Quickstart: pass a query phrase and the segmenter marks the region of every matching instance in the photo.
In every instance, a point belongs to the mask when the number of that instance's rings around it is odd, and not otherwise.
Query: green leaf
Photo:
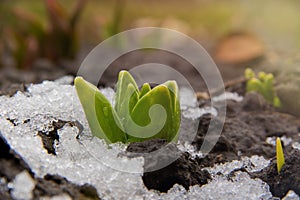
[[[245,75],[244,73],[246,79],[248,80],[255,77],[255,74],[253,70],[249,68],[248,67],[245,71]]]
[[[261,81],[256,78],[251,78],[251,79],[247,81],[246,90],[247,92],[256,91],[263,95],[262,93],[263,91],[262,85]]]
[[[99,92],[95,94],[95,107],[97,118],[98,121],[105,135],[109,141],[109,143],[121,142],[125,143],[127,139],[125,133],[123,132],[124,128],[123,128],[119,118],[109,102],[104,95]]]
[[[179,97],[179,92],[178,87],[176,81],[168,81],[163,84],[164,86],[165,84],[168,88],[170,93],[172,106],[172,117],[173,123],[172,132],[170,132],[170,138],[174,138],[173,141],[177,141],[178,139],[180,125],[181,115]]]
[[[119,74],[117,85],[117,89],[115,99],[115,110],[118,114],[120,118],[124,118],[127,116],[128,104],[128,98],[131,98],[129,107],[131,111],[138,99],[137,97],[139,96],[139,91],[135,81],[129,73],[128,71],[122,70]]]
[[[250,69],[248,67],[245,71],[245,78],[247,79],[246,88],[246,92],[255,91],[259,93],[270,103],[275,107],[281,107],[281,103],[280,100],[276,94],[275,90],[274,89],[274,78],[273,74],[269,73],[261,72],[258,73],[258,78],[255,77],[255,73]]]
[[[172,98],[168,87],[164,85],[159,85],[150,91],[141,98],[136,105],[133,110],[131,116],[131,120],[128,121],[125,127],[130,142],[143,141],[152,138],[164,138],[171,142],[174,138],[174,132],[177,133],[177,121],[173,120]]]
[[[120,71],[117,84],[117,89],[115,99],[116,101],[115,106],[115,110],[117,113],[119,117],[122,124],[126,124],[134,107],[138,101],[139,97],[139,93],[137,85],[135,81],[128,71],[122,70],[124,71]]]
[[[134,107],[138,101],[138,96],[139,96],[138,92],[135,87],[132,83],[129,83],[122,99],[121,100],[121,104],[119,104],[118,116],[119,116],[122,123],[122,124],[126,124],[126,123],[129,118],[132,111]]]
[[[264,72],[259,72],[258,75],[259,80],[263,82],[264,80],[265,82],[266,78],[267,74]]]
[[[280,108],[281,106],[281,102],[278,96],[275,96],[274,100],[273,101],[273,106],[277,108]]]
[[[272,74],[265,74],[263,82],[263,95],[268,102],[273,103],[273,100],[275,96],[275,94],[273,86],[273,82],[274,78]]]
[[[277,168],[278,173],[279,175],[282,167],[285,163],[284,155],[282,147],[280,138],[277,137],[276,142],[276,152]]]
[[[139,98],[141,98],[147,93],[151,90],[151,88],[149,84],[150,83],[147,83],[143,84],[143,85],[140,91]]]
[[[165,85],[169,90],[172,101],[171,101],[173,109],[177,108],[176,107],[176,104],[180,103],[179,102],[179,96],[178,87],[175,81],[168,81],[162,84]]]
[[[74,83],[79,99],[82,105],[84,111],[91,130],[93,135],[99,138],[103,139],[108,143],[119,141],[125,141],[125,134],[115,126],[119,127],[120,123],[110,104],[106,98],[101,94],[97,87],[86,81],[81,77],[75,77]],[[107,117],[111,120],[106,120]]]

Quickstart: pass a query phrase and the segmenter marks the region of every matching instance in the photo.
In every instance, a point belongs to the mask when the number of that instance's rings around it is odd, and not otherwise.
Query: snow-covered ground
[[[40,84],[31,85],[25,93],[20,92],[12,97],[0,96],[0,133],[6,139],[8,143],[28,164],[37,177],[42,177],[48,173],[61,175],[70,181],[80,185],[88,183],[96,188],[101,198],[106,199],[242,199],[271,199],[272,195],[267,184],[258,179],[251,179],[246,172],[237,172],[233,180],[228,180],[226,176],[233,170],[245,165],[249,171],[259,170],[267,166],[269,161],[257,156],[219,165],[212,168],[207,168],[213,178],[209,183],[201,187],[193,185],[187,192],[181,185],[175,185],[166,193],[160,193],[156,191],[149,191],[144,185],[141,177],[143,172],[144,158],[128,158],[119,154],[125,151],[125,146],[120,144],[111,145],[108,149],[106,144],[98,138],[92,137],[83,111],[73,86],[70,85],[73,77],[65,77],[53,82],[46,81]],[[78,121],[83,125],[84,129],[80,140],[76,139],[78,128],[69,124],[58,130],[59,140],[55,147],[56,155],[49,154],[43,146],[41,137],[37,136],[38,131],[51,131],[51,123],[58,120],[71,121]],[[27,173],[22,171],[9,185],[13,190],[13,194],[15,198],[23,197],[30,198],[35,183]],[[180,94],[184,117],[194,119],[207,112],[217,114],[215,110],[209,108],[202,110],[196,107],[195,100],[190,91],[183,89]],[[184,151],[188,151],[193,155],[201,154],[189,146],[180,144],[178,148]],[[112,101],[114,92],[110,87],[101,90]],[[297,194],[290,192],[286,199],[298,199]],[[14,120],[15,126],[7,119]],[[63,195],[62,199],[67,199],[68,195]]]

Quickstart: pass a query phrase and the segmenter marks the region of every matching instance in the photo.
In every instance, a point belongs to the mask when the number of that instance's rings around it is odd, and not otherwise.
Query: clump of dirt
[[[13,118],[6,118],[6,120],[10,122],[13,126],[17,126],[21,124],[25,124],[31,121],[29,120],[31,119],[28,119],[21,121],[18,120]]]
[[[270,187],[270,190],[274,196],[282,198],[283,197],[284,197],[289,190],[292,190],[300,196],[300,152],[299,150],[293,150],[293,151],[287,154],[286,153],[285,163],[282,168],[279,175],[278,173],[276,159],[273,159],[268,167],[264,168],[262,171],[250,174],[252,178],[259,178],[266,182]]]
[[[8,120],[12,125],[17,126],[16,119],[6,118],[6,120]]]
[[[168,144],[167,140],[163,139],[153,139],[142,142],[138,142],[130,143],[125,151],[130,152],[131,155],[138,155],[142,153],[148,153],[153,152],[160,149]]]
[[[59,136],[57,131],[62,128],[65,124],[70,124],[68,125],[77,127],[78,131],[79,131],[78,136],[80,135],[83,129],[83,126],[77,121],[65,121],[58,119],[59,120],[54,120],[51,125],[48,126],[53,129],[50,131],[42,132],[44,131],[38,131],[38,136],[40,136],[42,140],[43,146],[47,151],[50,154],[56,155],[55,144],[57,142],[59,142]]]
[[[8,183],[14,180],[15,176],[25,170],[29,173],[36,183],[36,185],[33,191],[34,199],[40,199],[43,195],[43,197],[47,196],[51,197],[66,193],[73,199],[100,199],[98,194],[96,190],[93,186],[87,184],[81,185],[77,185],[70,182],[66,179],[57,175],[51,175],[47,174],[44,178],[40,178],[36,177],[26,162],[14,151],[10,147],[7,143],[5,139],[0,135],[0,177],[5,179],[7,183]],[[11,195],[11,190],[8,186],[1,183],[0,192],[0,199],[13,199]]]
[[[50,154],[56,155],[55,146],[55,142],[59,142],[59,136],[57,132],[60,129],[67,123],[68,123],[67,121],[60,120],[56,121],[53,121],[51,125],[51,127],[54,129],[48,132],[38,131],[38,135],[40,136],[42,140],[43,146],[47,151]]]
[[[264,110],[274,111],[273,107],[269,104],[266,101],[263,96],[262,96],[256,92],[249,92],[244,96],[244,100],[242,102],[242,110],[247,112],[256,111],[266,111]],[[239,107],[241,106],[236,106]]]
[[[207,184],[211,177],[207,170],[202,170],[195,160],[191,159],[190,154],[186,152],[184,153],[180,152],[177,148],[175,144],[171,143],[167,144],[167,140],[156,139],[143,142],[132,143],[128,146],[127,151],[133,152],[134,154],[143,153],[145,161],[144,168],[144,173],[142,177],[144,183],[147,188],[157,190],[161,192],[166,192],[176,184],[181,184],[187,191],[189,188],[189,186],[198,185],[202,185]],[[157,165],[164,161],[166,159],[174,159],[175,161],[168,165],[160,169],[152,170]],[[158,150],[163,147],[165,148],[155,155],[149,155],[148,153]]]
[[[190,155],[186,151],[175,161],[169,165],[163,168],[156,171],[149,172],[145,172],[142,178],[145,185],[148,189],[153,189],[157,190],[161,192],[166,192],[176,184],[176,183],[182,185],[187,191],[189,188],[189,186],[198,185],[203,185],[208,183],[211,178],[209,172],[206,170],[202,170],[200,166],[198,165],[196,161],[192,160]]]
[[[33,191],[34,197],[38,199],[38,197],[47,196],[56,196],[57,194],[66,193],[73,199],[100,199],[98,195],[97,190],[92,186],[88,184],[85,184],[81,186],[79,186],[69,182],[68,180],[60,176],[47,174],[42,178],[38,178],[37,180],[37,184]]]

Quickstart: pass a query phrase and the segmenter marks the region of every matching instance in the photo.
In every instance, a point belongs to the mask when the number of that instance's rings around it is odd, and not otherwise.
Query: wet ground
[[[255,93],[245,93],[245,83],[243,79],[231,79],[235,77],[241,77],[244,69],[243,65],[238,66],[218,65],[225,81],[226,91],[235,92],[244,97],[243,101],[239,102],[228,100],[226,119],[222,133],[217,143],[209,154],[205,157],[198,156],[192,159],[188,152],[183,153],[174,163],[157,171],[144,173],[142,179],[145,186],[150,189],[166,192],[176,184],[182,185],[187,190],[194,185],[206,185],[211,179],[210,174],[203,168],[210,167],[235,160],[241,160],[242,156],[250,157],[254,155],[262,156],[266,159],[271,159],[272,163],[260,173],[256,173],[252,177],[258,177],[270,184],[270,189],[274,196],[284,197],[288,190],[293,190],[299,195],[300,173],[295,169],[299,168],[299,151],[293,150],[291,142],[284,143],[284,152],[290,152],[286,156],[287,160],[281,174],[278,176],[274,166],[275,148],[271,141],[276,137],[287,138],[295,142],[300,142],[299,132],[300,128],[300,119],[295,116],[280,112],[265,102],[262,96]],[[23,159],[6,144],[5,139],[1,137],[1,176],[8,182],[14,180],[15,176],[25,170],[37,183],[33,193],[36,199],[42,196],[51,196],[66,193],[75,199],[87,198],[94,199],[98,198],[97,192],[93,186],[73,184],[63,177],[51,173],[42,178],[37,178]],[[126,69],[149,62],[160,63],[171,66],[187,77],[195,91],[205,92],[206,88],[203,79],[188,62],[169,53],[159,51],[133,52],[114,61],[106,71],[99,83],[100,87],[114,86],[118,72],[122,69]],[[26,92],[29,83],[39,83],[45,80],[54,80],[64,75],[76,75],[76,68],[55,68],[48,64],[36,66],[31,72],[24,72],[2,69],[0,85],[0,95],[6,95],[13,96],[17,91]],[[60,120],[48,125],[53,129],[49,131],[39,131],[37,134],[41,139],[45,148],[49,154],[56,155],[55,143],[59,143],[58,131],[67,124],[77,127],[78,131],[83,131],[79,122]],[[211,119],[215,117],[209,113],[200,117],[197,133],[192,143],[195,149],[199,150],[206,135]],[[129,145],[127,151],[136,153],[145,152],[150,152],[166,144],[161,139],[142,143],[136,143]],[[11,190],[2,182],[0,193],[1,198],[11,198]],[[28,122],[32,119],[25,119],[21,122],[13,118],[6,118],[14,127]],[[200,107],[210,106],[209,99],[198,97]],[[194,121],[185,119],[185,123],[182,124],[184,130],[188,130],[193,125]],[[145,158],[144,170],[151,166],[153,160]],[[184,131],[182,138],[189,134],[189,131]],[[171,149],[179,151],[175,145],[171,145]],[[255,60],[258,64],[262,60]],[[278,185],[278,181],[283,183]]]
[[[142,177],[143,184],[149,189],[153,189],[162,192],[166,192],[176,184],[182,185],[187,190],[194,185],[205,185],[213,179],[204,167],[212,167],[217,164],[229,162],[235,160],[241,160],[243,156],[259,155],[272,160],[270,166],[259,173],[254,174],[253,177],[259,177],[270,185],[270,189],[274,196],[284,197],[288,190],[294,190],[299,196],[299,174],[297,170],[299,167],[299,151],[293,150],[292,145],[295,142],[299,142],[300,119],[292,115],[281,113],[277,111],[265,102],[261,96],[255,93],[248,93],[240,103],[232,100],[227,100],[227,116],[222,133],[217,143],[209,154],[205,157],[197,156],[194,159],[189,152],[184,152],[175,162],[168,166],[157,171],[149,172],[145,172]],[[78,185],[68,181],[66,178],[52,174],[47,174],[42,178],[36,176],[20,156],[6,144],[5,139],[1,138],[1,175],[6,181],[2,182],[1,191],[1,195],[6,198],[11,197],[12,192],[5,183],[12,181],[22,171],[27,171],[33,180],[37,183],[33,191],[34,198],[38,198],[41,196],[51,196],[66,193],[75,199],[86,198],[97,198],[98,196],[93,186],[87,185]],[[56,145],[60,143],[60,137],[58,133],[64,126],[68,125],[76,128],[78,133],[82,131],[82,127],[76,121],[57,120],[47,125],[46,131],[37,131],[37,137],[40,137],[44,148],[49,155],[56,156]],[[284,140],[292,140],[293,142],[284,142],[284,152],[286,152],[286,166],[280,175],[276,174],[274,159],[275,153],[275,148],[271,141],[280,136]],[[214,116],[210,114],[200,116],[197,134],[192,143],[196,150],[200,148],[207,130],[209,123]],[[155,140],[142,143],[130,144],[127,151],[137,153],[154,151],[161,146],[166,145],[164,140]],[[32,122],[31,118],[22,119],[10,118],[5,119],[14,127],[22,126]],[[244,84],[240,83],[228,88],[229,91],[239,91],[240,95],[244,93]],[[144,169],[146,170],[154,164],[153,160],[145,158]],[[186,119],[184,124],[182,124],[184,130],[189,130],[191,120]],[[209,100],[201,99],[200,108],[209,104]],[[175,145],[169,144],[172,151],[179,151]],[[247,169],[239,168],[234,171],[247,171]],[[173,155],[167,153],[161,157]],[[282,184],[277,184],[278,180],[282,180]],[[190,134],[187,131],[182,134]]]

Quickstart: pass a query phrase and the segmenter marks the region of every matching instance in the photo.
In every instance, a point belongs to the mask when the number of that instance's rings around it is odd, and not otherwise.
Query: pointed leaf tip
[[[151,90],[151,88],[149,84],[150,83],[144,83],[140,91],[139,98],[140,99],[141,98]]]
[[[276,142],[276,152],[277,166],[277,170],[279,175],[280,173],[280,172],[282,168],[282,167],[285,163],[284,155],[281,143],[281,141],[279,137],[277,137]]]
[[[118,81],[116,86],[115,103],[115,110],[119,115],[120,117],[120,113],[124,104],[127,100],[125,99],[128,98],[128,86],[131,84],[134,91],[136,91],[138,97],[139,95],[139,91],[137,85],[135,81],[128,71],[123,70],[119,72]]]
[[[117,115],[113,109],[110,103],[104,95],[99,91],[97,87],[85,80],[81,77],[77,77],[74,79],[74,83],[78,96],[83,108],[85,114],[92,133],[96,137],[103,139],[108,143],[115,142],[119,141],[124,142],[126,141],[126,134],[122,131],[122,127],[120,123]]]
[[[77,76],[76,78],[75,76],[74,83],[75,87],[77,85],[81,82],[84,81],[82,77],[81,76]]]

